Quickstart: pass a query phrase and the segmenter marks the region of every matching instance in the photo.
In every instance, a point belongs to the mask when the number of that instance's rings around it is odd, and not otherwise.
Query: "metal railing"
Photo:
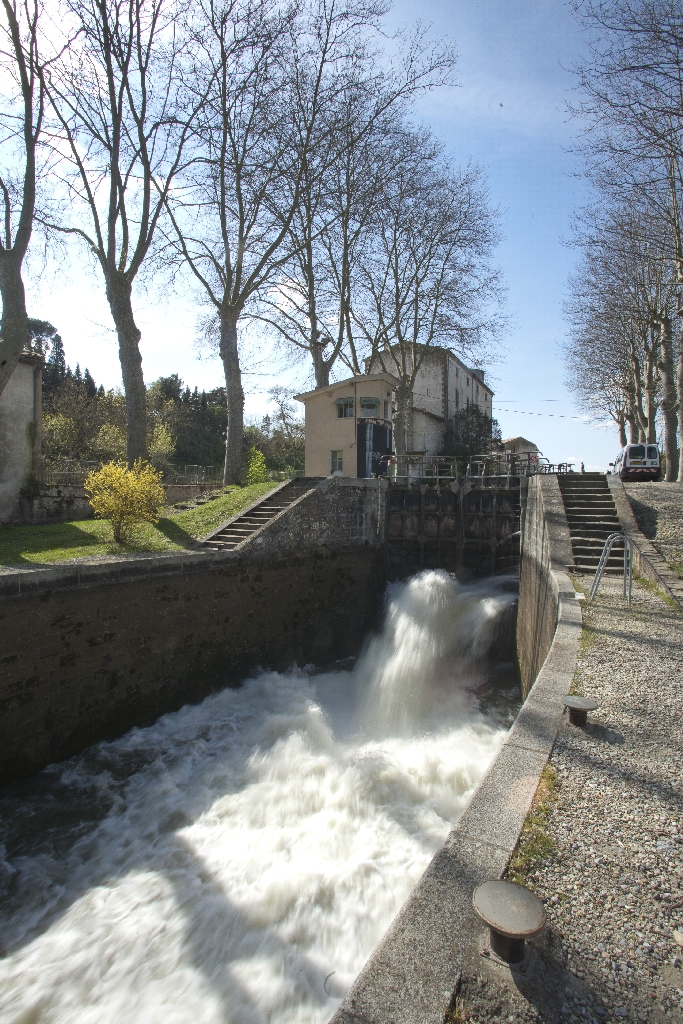
[[[38,483],[47,486],[83,486],[87,476],[91,471],[98,470],[103,464],[102,460],[64,460],[57,462],[41,461],[36,467],[34,474]],[[219,484],[219,469],[214,466],[184,465],[172,466],[164,472],[163,483],[184,484]]]
[[[458,470],[457,461],[454,457],[417,455],[394,455],[391,460],[389,478],[396,483],[417,483],[421,481],[429,483],[437,483],[441,481],[450,483],[458,479]]]
[[[472,456],[467,465],[458,465],[457,457],[443,456],[431,456],[419,454],[393,455],[391,460],[390,479],[397,483],[435,483],[441,481],[450,483],[466,477],[473,480],[485,478],[494,478],[527,477],[539,474],[563,474],[573,472],[573,464],[568,463],[552,464],[540,453],[522,453],[502,452]]]
[[[42,461],[36,466],[34,475],[38,483],[47,486],[82,486],[88,474],[92,471],[99,469],[102,464],[101,461],[89,461],[66,460],[56,463]]]
[[[597,594],[607,563],[610,554],[614,545],[620,541],[624,546],[623,567],[623,594],[630,607],[632,599],[633,562],[636,544],[628,535],[621,533],[613,533],[606,539],[596,572],[591,587],[589,596],[592,601]]]
[[[214,482],[219,483],[218,479],[220,470],[215,466],[185,465],[170,465],[164,475],[164,482],[178,484],[202,484]]]
[[[472,457],[469,462],[466,475],[471,478],[490,476],[522,476],[527,477],[542,474],[564,474],[573,472],[573,464],[567,463],[553,464],[539,452],[535,453],[530,452],[522,453],[502,452],[485,455],[477,455]]]

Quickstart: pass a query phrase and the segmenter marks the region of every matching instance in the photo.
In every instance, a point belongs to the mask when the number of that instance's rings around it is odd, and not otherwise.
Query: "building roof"
[[[450,349],[445,347],[434,345],[415,345],[416,349],[421,350],[425,350],[429,353],[433,353],[446,354],[459,364],[460,367],[477,379],[477,380],[492,397],[495,393],[485,381],[485,371],[482,369],[468,367],[460,357]],[[369,364],[376,356],[371,355],[364,358],[365,365]],[[397,348],[399,343],[395,343],[392,347]]]
[[[392,389],[398,386],[399,382],[398,379],[388,372],[381,372],[369,374],[357,375],[347,379],[329,384],[327,386],[293,396],[294,399],[305,403],[306,400],[314,396],[326,393],[330,395],[334,392],[340,389],[346,389],[351,385],[361,383],[370,383],[374,381],[380,381],[389,385]]]
[[[519,437],[504,439],[500,442],[505,449],[519,448],[523,445],[526,446],[526,451],[541,451],[534,443],[523,437],[519,436]]]

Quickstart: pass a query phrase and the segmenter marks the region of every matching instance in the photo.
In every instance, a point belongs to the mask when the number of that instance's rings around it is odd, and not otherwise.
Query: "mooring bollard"
[[[521,962],[524,958],[525,942],[542,930],[546,922],[546,914],[543,904],[534,894],[527,889],[514,883],[498,880],[490,880],[479,885],[473,895],[473,907],[478,916],[490,927],[490,950],[502,961],[512,964]]]
[[[578,726],[585,726],[587,723],[587,712],[596,710],[598,706],[596,702],[588,698],[575,695],[568,695],[563,698],[563,703],[569,710],[569,719],[571,724]]]

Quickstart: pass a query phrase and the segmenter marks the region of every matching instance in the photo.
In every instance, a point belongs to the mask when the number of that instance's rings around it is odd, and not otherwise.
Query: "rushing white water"
[[[265,673],[218,694],[41,774],[40,782],[3,801],[2,809],[14,817],[0,864],[0,889],[4,904],[0,969],[0,1023],[18,1024],[325,1024],[445,837],[505,736],[502,718],[482,713],[475,691],[481,680],[476,661],[485,653],[494,623],[514,596],[489,584],[461,588],[444,572],[426,572],[392,589],[384,627],[352,671]]]

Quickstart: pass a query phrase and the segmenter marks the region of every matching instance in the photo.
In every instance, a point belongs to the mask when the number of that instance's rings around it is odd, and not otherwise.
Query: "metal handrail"
[[[590,600],[593,600],[597,593],[612,547],[620,540],[624,545],[624,561],[623,595],[631,606],[632,596],[633,561],[636,545],[632,538],[626,534],[619,532],[609,535],[605,542],[589,595]]]

